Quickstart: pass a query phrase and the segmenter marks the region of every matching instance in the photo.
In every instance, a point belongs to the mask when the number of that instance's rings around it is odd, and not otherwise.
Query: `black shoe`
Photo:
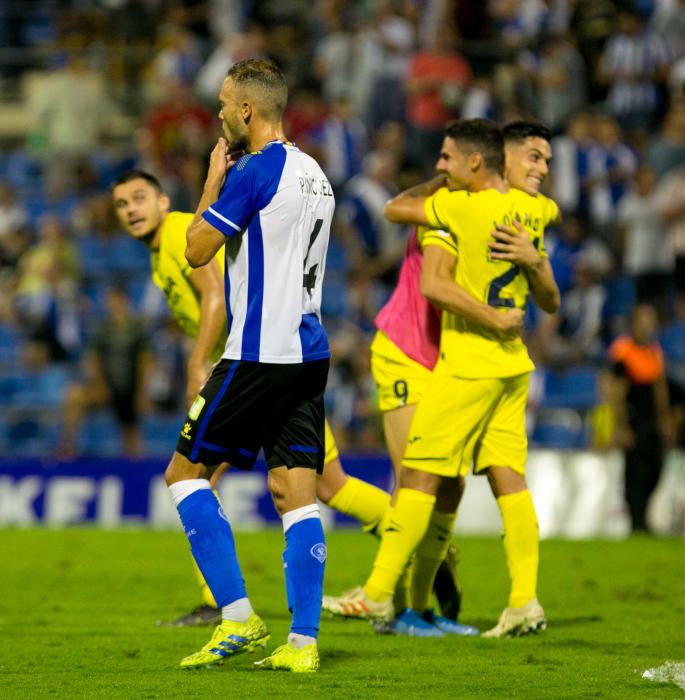
[[[169,621],[158,621],[158,626],[173,627],[216,625],[221,623],[221,610],[205,604],[195,607],[190,613],[188,613],[175,620]]]
[[[439,605],[442,616],[451,620],[457,621],[460,611],[462,598],[462,594],[458,583],[456,571],[458,562],[458,552],[455,546],[451,544],[448,549],[446,557],[440,565],[435,578],[433,589]]]

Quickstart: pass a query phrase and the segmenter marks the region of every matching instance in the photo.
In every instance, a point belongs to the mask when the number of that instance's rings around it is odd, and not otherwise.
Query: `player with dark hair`
[[[155,176],[143,170],[130,170],[118,177],[112,185],[113,205],[121,224],[129,235],[144,243],[149,248],[153,281],[163,291],[172,314],[182,330],[195,340],[187,361],[187,382],[186,399],[190,404],[206,380],[212,365],[221,355],[226,333],[223,291],[224,258],[219,254],[204,267],[192,269],[184,257],[186,231],[193,218],[193,214],[170,211],[170,199]]]
[[[399,490],[372,574],[365,584],[340,600],[339,613],[347,616],[385,618],[392,614],[391,598],[397,582],[412,552],[451,531],[463,487],[463,478],[473,463],[476,473],[486,473],[503,516],[505,549],[512,583],[509,605],[488,637],[530,632],[545,625],[544,613],[536,598],[538,539],[535,512],[525,480],[526,442],[524,420],[529,374],[533,367],[519,334],[528,290],[543,309],[552,313],[560,300],[542,242],[544,226],[559,215],[555,203],[509,187],[504,180],[504,140],[496,125],[485,120],[470,120],[448,124],[438,165],[439,177],[401,194],[386,205],[386,214],[392,221],[432,226],[436,229],[425,237],[421,289],[428,299],[443,309],[440,357],[413,418],[402,465]],[[440,526],[431,527],[435,514],[439,512]],[[492,221],[498,229],[493,239]]]
[[[524,191],[533,196],[537,196],[540,188],[548,174],[552,155],[551,146],[551,132],[547,127],[536,122],[519,120],[508,123],[502,129],[505,152],[505,177],[511,186]]]

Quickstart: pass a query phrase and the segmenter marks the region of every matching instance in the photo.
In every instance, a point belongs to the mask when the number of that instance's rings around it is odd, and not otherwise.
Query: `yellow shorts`
[[[325,428],[324,445],[325,449],[324,464],[325,465],[339,457],[339,454],[335,440],[327,419],[325,422]]]
[[[524,476],[527,454],[527,438],[525,428],[525,412],[528,393],[529,373],[507,378],[479,379],[466,379],[442,374],[434,374],[413,417],[406,450],[402,462],[403,466],[446,477],[465,476],[473,464],[475,474],[491,466],[508,467]]]
[[[431,375],[431,371],[405,354],[381,331],[377,331],[370,348],[371,352],[371,372],[377,387],[378,393],[379,411],[386,412],[408,405],[416,404],[423,394],[427,383]]]

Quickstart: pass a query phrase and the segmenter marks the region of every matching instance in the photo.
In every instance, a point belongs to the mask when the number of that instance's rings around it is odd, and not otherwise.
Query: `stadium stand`
[[[184,49],[168,41],[179,18],[162,14],[164,3],[150,3],[152,15],[140,16],[137,3],[121,14],[97,4],[66,2],[5,3],[16,31],[2,41],[10,49],[0,53],[0,180],[12,189],[14,199],[0,200],[0,449],[50,451],[60,417],[42,409],[29,421],[10,411],[21,405],[31,411],[31,389],[22,383],[22,343],[49,335],[53,353],[61,348],[60,373],[77,378],[84,346],[102,311],[103,290],[110,284],[125,285],[137,311],[146,304],[147,257],[139,244],[117,231],[109,204],[109,182],[132,164],[157,173],[178,209],[193,210],[199,197],[206,158],[218,133],[204,121],[217,107],[203,102],[212,74],[209,58],[226,29],[215,16],[208,20],[208,33],[197,35]],[[546,120],[554,129],[553,173],[548,191],[561,205],[567,225],[548,232],[550,256],[568,292],[573,290],[579,260],[597,260],[597,250],[604,249],[599,275],[605,295],[600,342],[568,367],[541,366],[547,377],[539,404],[533,443],[576,448],[587,445],[586,415],[597,403],[597,377],[607,346],[624,330],[639,287],[633,274],[622,266],[623,242],[612,218],[623,196],[632,191],[635,164],[651,163],[657,172],[656,195],[662,182],[685,164],[685,133],[678,120],[683,99],[667,69],[647,79],[645,93],[657,95],[653,106],[618,101],[620,78],[599,70],[611,32],[589,46],[578,33],[576,11],[557,13],[551,3],[511,3],[507,17],[494,17],[485,11],[467,19],[458,2],[444,2],[441,11],[407,13],[408,3],[390,10],[392,17],[411,30],[411,42],[388,58],[380,29],[367,21],[370,3],[354,0],[344,9],[351,29],[330,39],[323,6],[298,3],[289,16],[302,30],[291,35],[279,33],[279,2],[268,0],[259,3],[241,3],[245,25],[237,28],[228,63],[259,34],[272,46],[291,83],[293,99],[287,115],[288,135],[336,175],[338,201],[343,202],[346,184],[359,174],[359,139],[366,139],[366,153],[391,151],[398,163],[391,182],[382,184],[390,193],[419,181],[426,158],[417,157],[415,136],[401,110],[408,84],[396,78],[392,104],[383,102],[383,81],[373,79],[374,63],[401,73],[419,47],[429,46],[439,25],[452,25],[458,30],[452,47],[463,58],[467,78],[446,107],[451,117],[490,117],[503,122],[516,117]],[[373,315],[393,287],[396,267],[377,258],[357,255],[365,244],[363,233],[340,222],[334,228],[328,255],[322,314],[332,334],[347,334],[361,353],[373,331]],[[370,408],[368,362],[354,361],[348,349],[335,368],[327,404],[338,407],[336,422],[343,444],[354,444],[354,435],[375,435],[375,446],[383,446],[378,417]],[[40,266],[37,283],[51,306],[43,328],[30,321],[18,299],[18,283],[45,214],[56,214],[79,261],[78,273],[68,273],[60,263]],[[663,222],[666,268],[661,338],[670,377],[685,382],[685,329],[681,296],[685,237],[676,235],[680,219]],[[118,442],[110,414],[93,415],[84,427],[83,446],[90,453],[116,454]],[[153,408],[144,421],[144,450],[152,455],[173,442],[175,417]],[[684,10],[655,3],[629,3],[640,31],[648,36],[669,24],[665,15]],[[64,117],[75,104],[63,104],[61,113],[45,97],[55,85],[68,85],[84,116],[77,128]],[[355,53],[354,67],[335,60],[335,47],[353,51],[355,37],[364,36],[364,51]],[[335,132],[335,101],[343,97],[352,113],[343,130]],[[657,40],[673,66],[685,57],[685,45]],[[61,383],[45,381],[43,404],[59,406]],[[613,23],[626,3],[606,2],[607,22]],[[148,326],[153,348],[161,317],[152,312]],[[526,328],[533,342],[541,314],[529,317]],[[380,226],[377,249],[393,249]],[[170,110],[168,95],[178,96],[183,109]],[[540,78],[548,73],[560,76],[562,86]],[[134,47],[126,42],[131,33],[139,38]],[[395,120],[378,124],[381,112]],[[644,126],[635,115],[648,115]],[[86,131],[97,120],[98,130]]]

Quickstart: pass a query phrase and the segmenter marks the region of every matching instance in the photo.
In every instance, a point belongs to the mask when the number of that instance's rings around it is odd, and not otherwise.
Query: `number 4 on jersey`
[[[310,297],[312,296],[312,290],[314,289],[316,282],[316,275],[318,268],[318,263],[313,265],[307,271],[307,263],[310,251],[321,230],[323,223],[323,219],[317,219],[311,234],[306,255],[304,261],[303,287],[306,289]]]

